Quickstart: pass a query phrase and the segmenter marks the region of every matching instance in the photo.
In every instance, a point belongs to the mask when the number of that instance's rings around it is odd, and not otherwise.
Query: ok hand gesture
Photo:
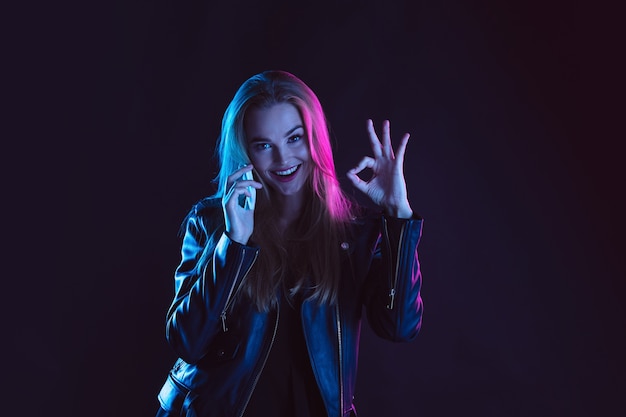
[[[382,144],[379,139],[374,128],[371,118],[366,122],[374,157],[365,156],[354,169],[348,171],[347,176],[356,188],[368,195],[374,203],[384,208],[385,212],[391,216],[408,219],[412,216],[413,212],[408,201],[406,183],[403,171],[403,164],[406,147],[410,136],[408,132],[403,136],[395,154],[391,144],[390,131],[390,123],[387,119],[383,122],[382,137]],[[358,174],[369,167],[372,171],[372,177],[366,181],[361,179]]]

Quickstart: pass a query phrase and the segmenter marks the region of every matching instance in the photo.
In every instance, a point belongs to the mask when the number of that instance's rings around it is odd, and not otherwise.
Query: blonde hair
[[[226,194],[227,177],[244,164],[250,164],[243,120],[249,108],[264,108],[281,103],[290,103],[297,109],[303,122],[313,167],[307,186],[310,190],[309,199],[301,216],[289,237],[278,231],[276,213],[272,208],[271,188],[266,186],[258,193],[255,217],[264,221],[255,221],[255,229],[251,239],[260,249],[260,254],[244,286],[245,291],[261,310],[267,310],[278,301],[280,287],[290,278],[292,292],[304,291],[305,295],[322,303],[332,303],[336,301],[339,279],[339,246],[345,232],[345,226],[352,218],[353,206],[341,189],[336,174],[327,123],[322,107],[316,95],[305,83],[290,73],[282,71],[267,71],[251,77],[242,84],[225,111],[216,150],[220,168],[216,179],[218,188],[214,197],[221,198]]]

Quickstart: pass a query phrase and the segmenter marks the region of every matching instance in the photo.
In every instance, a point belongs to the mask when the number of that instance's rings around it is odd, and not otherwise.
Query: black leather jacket
[[[280,316],[280,308],[260,313],[253,304],[238,297],[238,290],[257,257],[260,248],[240,244],[229,239],[223,231],[223,215],[219,200],[205,199],[194,206],[187,219],[182,248],[182,260],[175,274],[175,297],[167,316],[167,340],[179,357],[158,396],[163,409],[184,416],[213,417],[242,416],[271,349]],[[369,323],[377,335],[391,341],[409,341],[416,337],[421,325],[422,303],[420,295],[421,277],[417,253],[422,224],[421,218],[402,220],[371,213],[353,220],[350,237],[336,249],[343,252],[342,279],[337,305],[319,305],[305,300],[301,309],[305,338],[312,366],[328,415],[334,417],[356,414],[352,403],[356,377],[358,347],[362,309],[364,305]],[[217,230],[218,243],[207,268],[199,272],[197,265],[209,237]]]

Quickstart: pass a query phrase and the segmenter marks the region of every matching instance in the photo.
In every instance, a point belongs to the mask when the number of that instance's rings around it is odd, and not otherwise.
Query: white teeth
[[[280,176],[285,176],[289,175],[293,173],[298,169],[299,165],[298,165],[283,171],[275,171],[276,174]]]

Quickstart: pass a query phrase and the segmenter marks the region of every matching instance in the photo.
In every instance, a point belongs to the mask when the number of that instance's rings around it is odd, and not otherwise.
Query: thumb
[[[356,169],[351,169],[353,170],[348,171],[346,175],[353,185],[356,188],[362,192],[366,193],[367,189],[367,182],[362,180],[359,176],[354,173]]]

